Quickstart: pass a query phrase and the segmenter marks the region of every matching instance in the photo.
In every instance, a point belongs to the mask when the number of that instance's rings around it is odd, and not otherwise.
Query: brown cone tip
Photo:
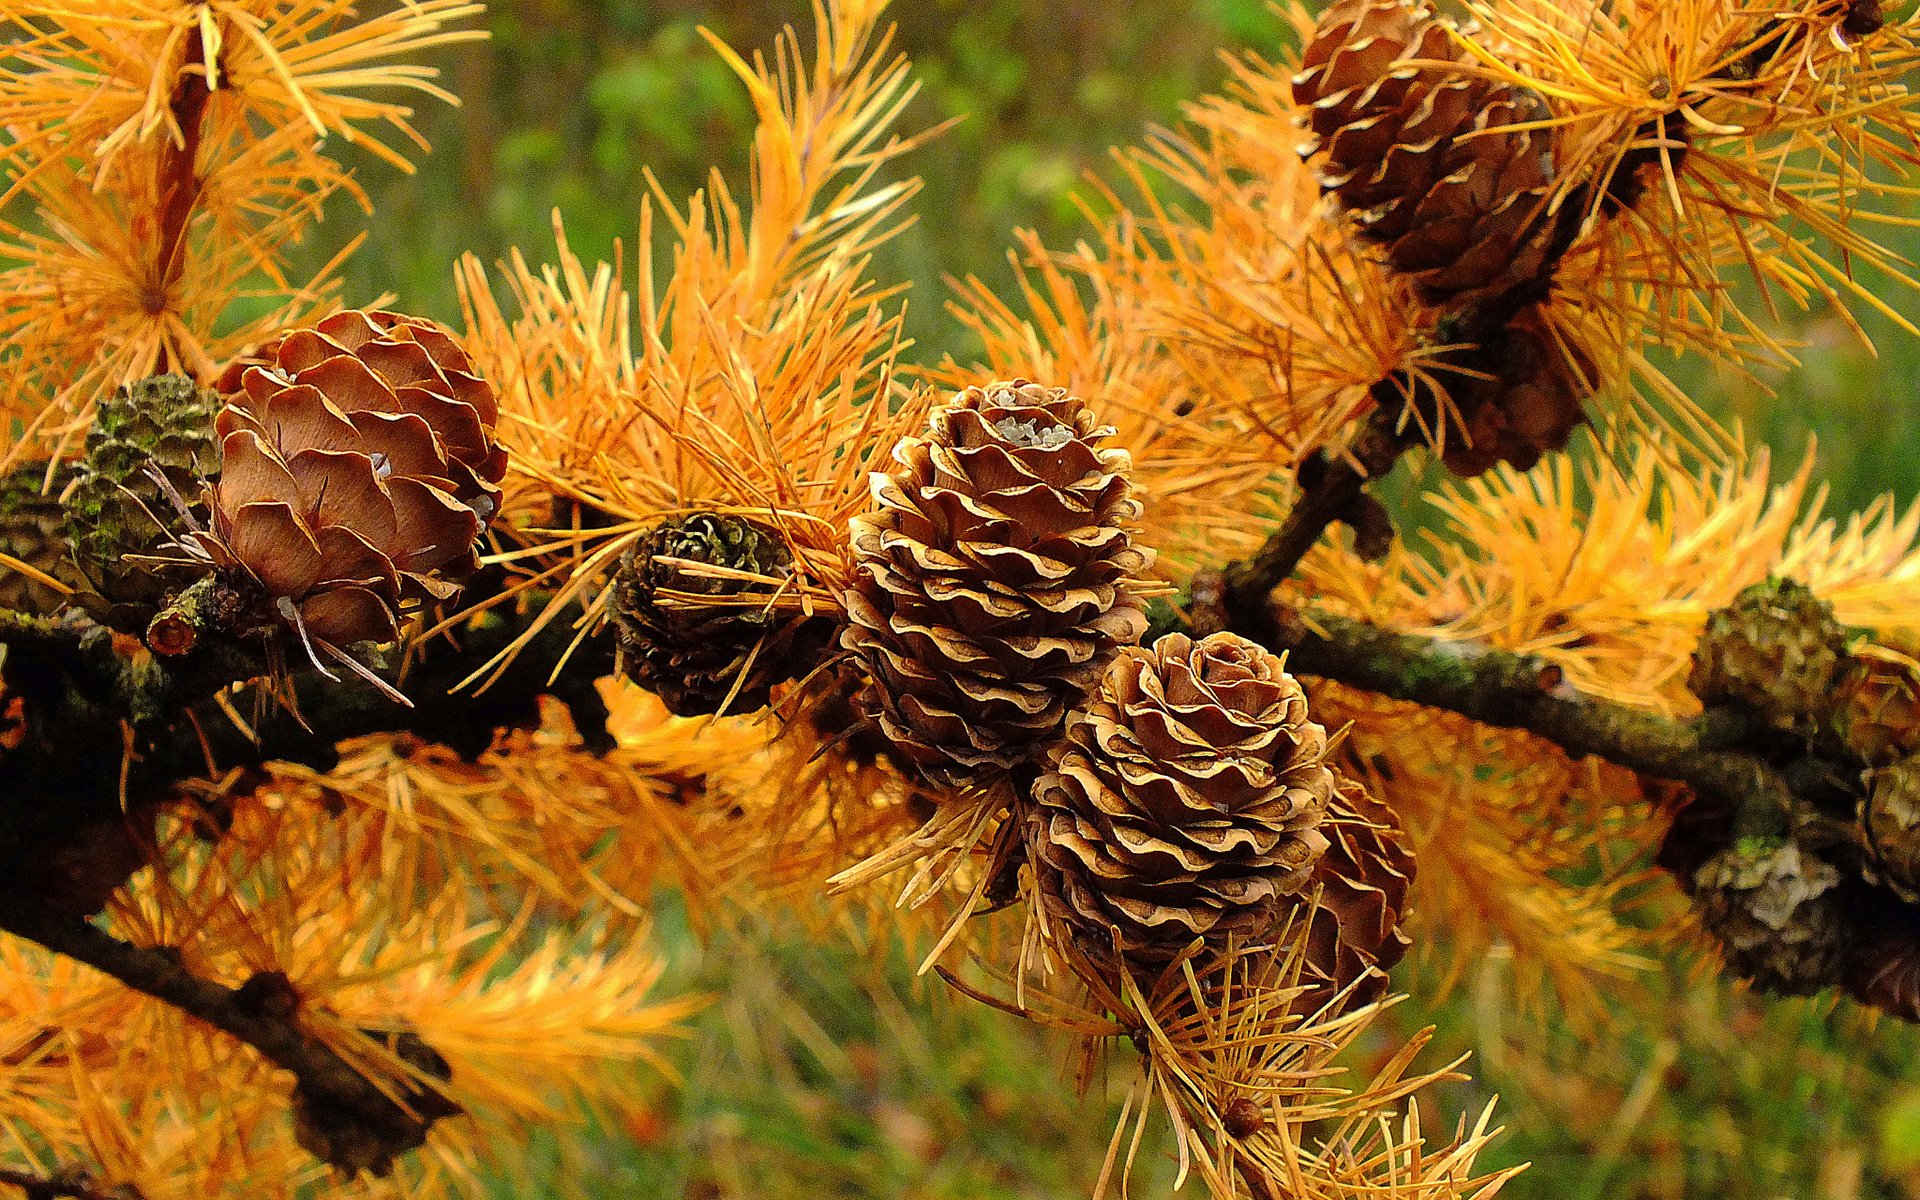
[[[1165,635],[1151,650],[1131,647],[1121,651],[1086,706],[1072,714],[1047,771],[1034,786],[1029,831],[1040,901],[1096,959],[1108,955],[1116,942],[1127,961],[1146,966],[1172,958],[1199,937],[1218,948],[1230,935],[1249,945],[1272,933],[1295,895],[1306,886],[1329,841],[1319,828],[1335,788],[1322,727],[1309,719],[1304,692],[1272,653],[1234,634],[1218,633],[1197,642],[1182,634]]]
[[[1545,98],[1530,88],[1489,79],[1471,69],[1445,22],[1428,4],[1406,0],[1338,0],[1321,15],[1292,86],[1311,136],[1302,153],[1321,156],[1320,181],[1350,213],[1360,234],[1384,247],[1389,264],[1410,276],[1429,303],[1445,302],[1469,293],[1498,293],[1533,282],[1550,272],[1558,252],[1546,203],[1557,177],[1554,129],[1534,127],[1552,114]]]
[[[1522,313],[1484,345],[1462,357],[1465,369],[1445,379],[1453,410],[1447,415],[1442,460],[1449,470],[1462,477],[1476,476],[1504,462],[1522,471],[1530,470],[1546,452],[1564,449],[1575,430],[1587,420],[1584,405],[1601,373],[1582,348],[1555,337],[1534,309]]]
[[[222,453],[221,480],[212,494],[213,531],[193,536],[217,566],[252,577],[278,616],[310,637],[338,646],[396,638],[398,613],[418,603],[450,600],[478,564],[476,542],[496,509],[507,454],[492,437],[498,411],[495,395],[448,332],[431,321],[387,312],[345,311],[276,339],[229,367],[217,385],[227,403],[215,422]]]
[[[1064,390],[1017,380],[967,389],[933,414],[927,437],[905,439],[894,451],[895,471],[873,475],[873,510],[851,521],[851,544],[860,575],[844,599],[848,618],[841,640],[868,673],[860,707],[894,746],[932,781],[952,788],[988,784],[1010,772],[1056,734],[1068,709],[1092,685],[1118,646],[1136,641],[1147,623],[1126,583],[1151,560],[1131,544],[1126,527],[1140,512],[1127,481],[1131,462],[1125,451],[1101,446],[1113,431],[1100,425],[1082,401]]]
[[[1319,906],[1312,913],[1302,982],[1311,986],[1295,1003],[1296,1011],[1314,1013],[1343,992],[1347,1009],[1371,1003],[1383,996],[1389,983],[1388,974],[1412,944],[1399,923],[1415,873],[1415,860],[1392,809],[1351,776],[1336,771],[1336,793],[1320,830],[1329,842],[1303,895],[1319,888]]]
[[[1782,845],[1741,842],[1708,860],[1694,875],[1693,904],[1703,924],[1720,942],[1729,967],[1761,988],[1787,995],[1810,995],[1836,982],[1846,950],[1847,922],[1840,891],[1841,874],[1835,867],[1789,843]]]
[[[1870,770],[1864,774],[1865,794],[1861,800],[1859,817],[1879,879],[1909,902],[1920,896],[1920,755],[1911,755],[1886,767]]]
[[[1730,604],[1710,613],[1694,655],[1688,685],[1705,704],[1732,704],[1746,709],[1778,728],[1809,735],[1828,715],[1847,655],[1848,633],[1835,617],[1831,604],[1792,578],[1773,578],[1743,589]]]
[[[1879,648],[1869,647],[1854,656],[1844,668],[1836,723],[1845,746],[1870,766],[1885,766],[1920,751],[1920,663],[1896,652],[1868,653]]]

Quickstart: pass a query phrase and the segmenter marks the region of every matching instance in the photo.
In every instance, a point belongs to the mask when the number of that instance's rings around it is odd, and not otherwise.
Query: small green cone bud
[[[1861,803],[1861,819],[1886,884],[1910,900],[1920,896],[1920,755],[1913,755],[1890,766],[1866,773],[1867,793]]]
[[[798,635],[799,617],[765,607],[773,589],[764,583],[696,574],[668,558],[716,566],[778,580],[791,575],[791,556],[782,538],[764,527],[733,516],[697,514],[664,522],[627,552],[615,580],[615,612],[624,674],[659,697],[670,711],[683,716],[747,712],[766,707],[773,685],[803,675],[815,666],[825,643]],[[714,598],[715,604],[700,607],[661,596],[664,591]]]
[[[72,477],[72,467],[63,465],[56,469],[50,486],[43,490],[48,474],[46,462],[30,462],[0,476],[0,553],[61,581],[77,587],[81,581],[68,553],[64,513],[59,495]],[[65,594],[6,563],[0,561],[0,609],[45,616],[59,610],[66,602]]]
[[[181,583],[180,573],[124,560],[129,555],[153,555],[185,530],[174,498],[153,477],[153,470],[163,475],[177,495],[191,503],[199,497],[202,481],[218,471],[219,453],[213,422],[220,405],[216,395],[183,375],[153,376],[122,388],[97,406],[78,480],[66,498],[67,527],[79,565],[110,605],[150,608]],[[145,613],[132,619],[144,624]]]
[[[1706,704],[1732,703],[1753,710],[1775,727],[1811,735],[1833,702],[1831,694],[1846,652],[1846,632],[1834,617],[1832,608],[1803,585],[1789,579],[1773,579],[1744,589],[1729,606],[1713,611],[1695,652],[1688,686]]]
[[[1803,853],[1796,844],[1747,840],[1730,847],[1701,866],[1695,876],[1694,907],[1706,928],[1721,942],[1729,968],[1765,990],[1790,995],[1809,995],[1835,983],[1845,950],[1845,925],[1837,891],[1841,876],[1834,866]]]

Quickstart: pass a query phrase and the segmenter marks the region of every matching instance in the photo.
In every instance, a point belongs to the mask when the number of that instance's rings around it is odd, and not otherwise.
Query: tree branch
[[[1274,589],[1292,575],[1298,563],[1331,525],[1344,521],[1359,527],[1365,520],[1362,515],[1366,484],[1385,475],[1412,444],[1399,427],[1403,409],[1399,404],[1381,403],[1363,427],[1345,457],[1334,461],[1318,453],[1299,470],[1301,493],[1283,523],[1251,557],[1217,572],[1202,572],[1194,582],[1195,628],[1201,631],[1254,624]]]
[[[289,979],[277,972],[258,973],[239,988],[230,988],[192,974],[174,951],[138,947],[115,938],[86,921],[62,915],[30,898],[0,890],[0,928],[100,970],[131,988],[162,1001],[258,1050],[266,1059],[295,1076],[295,1105],[311,1124],[318,1114],[324,1127],[301,1129],[303,1143],[335,1166],[384,1174],[394,1157],[421,1144],[433,1122],[461,1110],[435,1088],[407,1084],[407,1104],[400,1104],[300,1025],[298,1018],[300,999]]]
[[[27,1200],[126,1200],[126,1193],[113,1189],[101,1188],[82,1173],[63,1170],[51,1176],[42,1176],[21,1170],[0,1168],[0,1186],[18,1188]]]
[[[1795,797],[1812,787],[1757,754],[1732,747],[1749,731],[1737,715],[1715,709],[1692,721],[1678,721],[1571,692],[1555,666],[1527,656],[1396,633],[1343,617],[1271,604],[1259,638],[1275,650],[1288,652],[1289,668],[1397,699],[1458,713],[1488,726],[1527,730],[1556,744],[1575,757],[1594,755],[1645,775],[1683,782],[1737,806],[1741,832],[1785,832]]]
[[[1593,755],[1647,776],[1686,783],[1694,794],[1675,814],[1654,860],[1698,903],[1700,867],[1750,837],[1764,846],[1790,840],[1801,853],[1840,869],[1825,907],[1835,954],[1791,978],[1761,973],[1775,954],[1791,956],[1796,945],[1787,939],[1729,948],[1728,969],[1767,988],[1802,994],[1830,986],[1907,1021],[1920,1022],[1920,904],[1886,885],[1879,855],[1856,814],[1861,797],[1861,764],[1842,751],[1788,736],[1732,709],[1711,708],[1694,720],[1673,720],[1572,692],[1553,665],[1522,655],[1388,631],[1356,620],[1272,605],[1263,621],[1238,631],[1289,655],[1290,669],[1394,698],[1460,714],[1485,725],[1529,731],[1576,756]],[[1816,888],[1796,905],[1823,893]]]
[[[605,708],[594,683],[613,671],[613,638],[601,633],[574,645],[575,632],[566,621],[555,621],[535,635],[492,686],[478,695],[454,687],[522,634],[542,606],[536,596],[524,612],[503,605],[444,637],[414,646],[400,686],[413,702],[410,708],[350,674],[332,680],[310,669],[294,674],[290,685],[298,715],[273,704],[258,705],[249,729],[241,726],[213,699],[222,686],[263,673],[266,663],[254,643],[212,636],[174,659],[149,655],[82,617],[36,618],[0,611],[0,818],[0,888],[35,897],[74,914],[93,912],[140,862],[153,811],[174,796],[181,781],[278,760],[326,770],[338,762],[338,742],[368,734],[410,732],[472,758],[487,748],[499,728],[537,725],[542,695],[554,695],[569,708],[587,749],[601,753],[610,747]]]

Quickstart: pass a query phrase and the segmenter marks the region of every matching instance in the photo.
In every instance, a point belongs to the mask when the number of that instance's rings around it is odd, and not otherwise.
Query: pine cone
[[[495,510],[506,454],[491,437],[498,410],[494,394],[447,332],[431,322],[387,312],[345,311],[276,340],[228,370],[218,385],[229,401],[215,422],[222,446],[222,477],[212,493],[213,530],[193,537],[215,565],[264,596],[274,614],[310,639],[341,648],[360,641],[387,642],[398,636],[397,615],[410,604],[449,600],[477,565],[476,540]]]
[[[1249,945],[1274,932],[1290,898],[1305,887],[1329,840],[1318,830],[1335,788],[1322,727],[1309,720],[1305,695],[1275,655],[1236,635],[1218,632],[1196,643],[1184,634],[1168,634],[1151,649],[1123,649],[1084,708],[1074,711],[1035,788],[1026,821],[1039,901],[1095,959],[1110,957],[1116,930],[1121,953],[1131,964],[1152,965],[1177,955],[1198,937],[1218,948],[1230,934]]]
[[[1811,734],[1832,702],[1831,693],[1846,652],[1846,634],[1833,615],[1832,606],[1792,579],[1781,578],[1753,585],[1738,594],[1731,605],[1712,612],[1695,653],[1688,687],[1706,704],[1735,703],[1753,710],[1777,728]]]
[[[1464,355],[1461,365],[1469,369],[1446,380],[1452,406],[1441,458],[1454,474],[1470,478],[1506,461],[1522,472],[1533,467],[1545,452],[1564,449],[1573,431],[1586,420],[1583,404],[1599,376],[1592,362],[1580,356],[1576,362],[1554,341],[1532,311],[1521,314],[1483,346]]]
[[[1857,40],[1868,37],[1882,29],[1886,22],[1885,6],[1878,0],[1849,0],[1841,25],[1841,30],[1848,38]]]
[[[768,593],[742,581],[694,574],[661,559],[676,558],[778,578],[790,576],[792,560],[785,542],[773,532],[740,517],[698,514],[662,523],[626,553],[616,578],[615,613],[625,675],[661,698],[670,712],[683,716],[706,715],[722,710],[738,713],[765,708],[773,685],[809,672],[825,648],[814,640],[796,641],[801,619],[763,607]],[[662,603],[656,596],[662,591],[692,593],[728,601],[705,609]],[[735,688],[743,667],[749,674]]]
[[[46,462],[28,462],[0,476],[0,553],[33,567],[44,574],[71,584],[80,583],[77,570],[70,558],[65,529],[65,511],[59,496],[74,474],[71,465],[56,467],[50,488],[42,490],[48,474]],[[0,562],[0,608],[24,613],[46,615],[58,611],[67,602],[64,594]]]
[[[1920,671],[1909,660],[1859,653],[1849,662],[1843,673],[1836,725],[1844,745],[1871,766],[1886,766],[1905,756],[1920,752]]]
[[[1730,968],[1764,989],[1787,995],[1810,995],[1836,982],[1847,942],[1847,923],[1837,889],[1841,878],[1836,867],[1804,853],[1793,843],[1781,845],[1742,841],[1709,860],[1696,873],[1693,904],[1704,925],[1721,942]]]
[[[1314,985],[1295,1002],[1296,1011],[1314,1013],[1352,984],[1344,1005],[1353,1009],[1380,999],[1389,984],[1388,973],[1412,944],[1399,925],[1416,864],[1391,807],[1370,795],[1357,780],[1336,771],[1336,792],[1320,831],[1330,842],[1301,893],[1303,897],[1320,887],[1320,906],[1313,912],[1301,982]]]
[[[178,506],[199,496],[204,482],[215,473],[219,456],[214,426],[219,397],[184,375],[162,375],[140,380],[98,403],[75,484],[66,496],[67,529],[76,560],[107,605],[107,619],[119,628],[136,628],[167,593],[193,577],[191,571],[126,561],[127,557],[162,554],[189,527]],[[156,471],[165,477],[166,487],[153,477]]]
[[[1137,640],[1146,625],[1141,606],[1126,590],[1127,577],[1146,568],[1150,555],[1131,546],[1125,525],[1139,513],[1126,477],[1131,463],[1125,450],[1099,448],[1113,430],[1099,426],[1082,401],[1060,389],[1019,380],[968,389],[933,414],[929,437],[905,439],[893,452],[899,471],[873,476],[874,511],[852,520],[851,541],[860,576],[844,600],[848,621],[841,638],[869,675],[859,703],[869,718],[931,781],[948,787],[984,783],[1028,760],[1036,746],[1054,737],[1067,711],[1097,679],[1118,646]]]
[[[1362,236],[1385,246],[1388,263],[1412,277],[1423,299],[1437,304],[1467,293],[1497,294],[1545,278],[1561,250],[1546,204],[1557,175],[1554,129],[1516,128],[1552,117],[1547,101],[1534,90],[1471,73],[1443,18],[1419,0],[1338,0],[1322,14],[1292,84],[1312,136],[1302,154],[1324,153],[1320,181],[1352,215]],[[1453,65],[1394,66],[1414,59]]]
[[[1862,798],[1860,818],[1876,860],[1888,884],[1909,901],[1920,897],[1920,755],[1912,755],[1889,766],[1866,773],[1866,795]]]

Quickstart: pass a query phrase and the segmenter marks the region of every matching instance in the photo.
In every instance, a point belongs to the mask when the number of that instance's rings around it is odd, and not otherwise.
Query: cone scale
[[[1150,967],[1185,951],[1197,939],[1217,949],[1230,937],[1250,946],[1274,933],[1308,885],[1329,841],[1320,829],[1337,783],[1326,762],[1326,732],[1308,717],[1305,694],[1274,654],[1234,634],[1218,633],[1197,642],[1183,634],[1168,634],[1150,649],[1128,648],[1118,656],[1085,707],[1075,712],[1032,793],[1028,845],[1039,905],[1096,962],[1118,953],[1129,966]]]
[[[277,339],[228,369],[217,386],[227,401],[215,423],[221,446],[221,480],[209,493],[213,527],[191,540],[232,586],[261,600],[268,620],[280,622],[306,642],[341,648],[360,642],[390,642],[398,636],[400,615],[422,604],[450,601],[478,564],[476,542],[495,511],[507,456],[492,437],[498,408],[494,395],[447,332],[431,322],[391,313],[347,311]]]
[[[1140,512],[1128,483],[1129,455],[1102,444],[1111,436],[1081,400],[1060,389],[1017,380],[967,389],[933,414],[927,436],[905,439],[894,451],[895,471],[872,476],[873,510],[852,520],[851,541],[858,579],[844,598],[847,618],[841,641],[868,675],[857,703],[903,758],[936,784],[953,789],[989,787],[1013,773],[1058,732],[1068,710],[1093,685],[1118,648],[1137,640],[1147,623],[1128,584],[1151,560],[1131,543],[1127,526]]]

